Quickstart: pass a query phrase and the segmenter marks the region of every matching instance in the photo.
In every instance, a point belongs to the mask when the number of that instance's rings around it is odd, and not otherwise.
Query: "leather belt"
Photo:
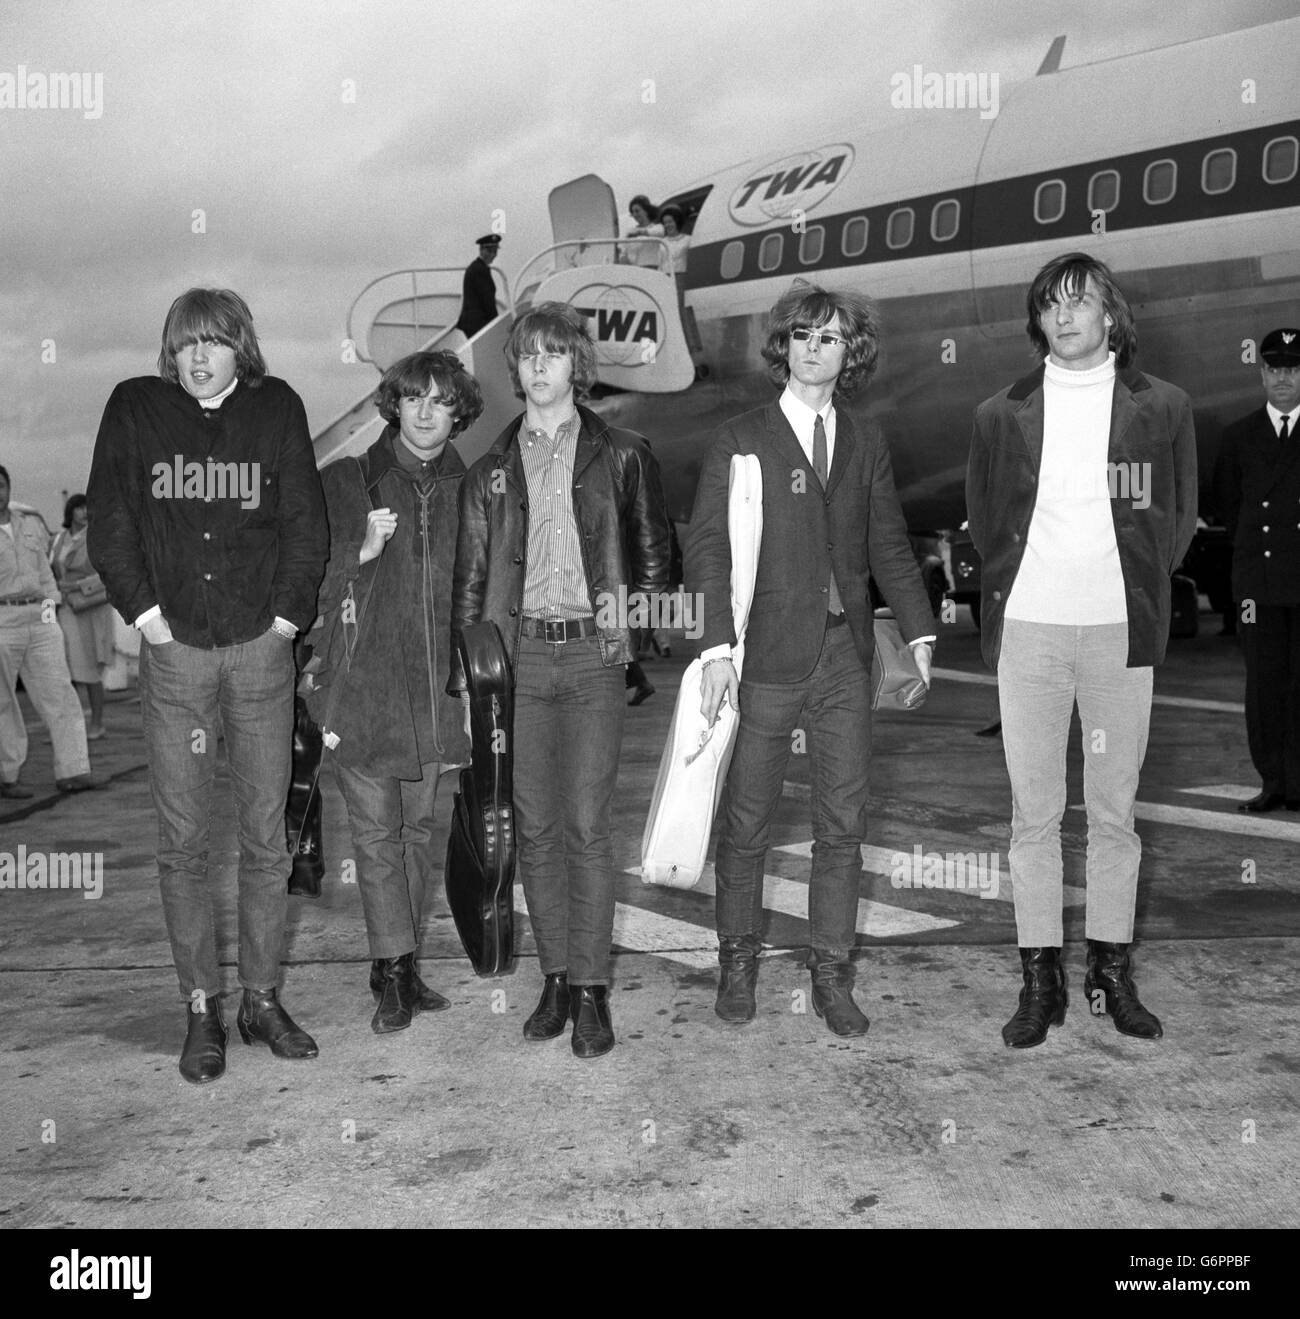
[[[557,619],[545,619],[525,616],[522,621],[522,632],[524,636],[535,637],[551,644],[561,644],[596,635],[597,629],[594,617],[587,617],[573,620]]]
[[[828,629],[835,628],[843,625],[847,622],[846,613],[833,614],[828,612],[826,625]]]
[[[25,597],[0,599],[0,606],[17,606],[41,603],[46,597],[39,595],[32,595]]]

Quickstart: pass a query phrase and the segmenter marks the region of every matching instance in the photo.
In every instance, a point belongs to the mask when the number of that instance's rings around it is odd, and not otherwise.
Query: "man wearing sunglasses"
[[[935,623],[895,490],[888,446],[876,425],[856,420],[841,405],[871,378],[880,345],[875,309],[866,298],[801,285],[777,302],[762,353],[780,397],[723,425],[703,464],[686,550],[686,584],[702,596],[704,674],[702,712],[712,723],[724,698],[738,708],[740,724],[725,791],[716,856],[716,909],[721,976],[715,1011],[724,1021],[752,1021],[761,935],[764,861],[791,751],[809,754],[814,845],[808,894],[813,1008],[836,1036],[863,1036],[870,1025],[852,997],[861,844],[865,835],[870,735],[870,674],[874,643],[867,579],[873,576],[898,620],[927,683]],[[746,639],[743,685],[732,662],[731,558],[727,523],[729,470],[735,454],[757,455],[763,474],[763,539]]]

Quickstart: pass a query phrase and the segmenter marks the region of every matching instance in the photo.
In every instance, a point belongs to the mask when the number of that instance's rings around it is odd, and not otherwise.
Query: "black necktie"
[[[813,461],[815,471],[824,492],[828,489],[828,461],[826,432],[822,416],[819,412],[815,417],[813,436]],[[830,613],[837,615],[844,611],[832,568],[830,576],[828,606]]]
[[[1280,429],[1278,433],[1278,440],[1280,444],[1285,444],[1288,438],[1289,428],[1289,416],[1285,415],[1282,417]]]

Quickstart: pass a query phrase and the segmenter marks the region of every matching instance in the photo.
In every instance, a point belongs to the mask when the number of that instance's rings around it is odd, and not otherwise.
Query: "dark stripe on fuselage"
[[[826,230],[821,258],[808,264],[799,259],[800,242],[789,221],[690,248],[687,289],[711,288],[743,282],[951,253],[1093,236],[1093,215],[1087,206],[1088,181],[1099,171],[1114,170],[1120,175],[1120,203],[1104,217],[1106,232],[1157,228],[1191,221],[1262,212],[1300,205],[1300,172],[1286,183],[1268,184],[1262,177],[1263,147],[1277,137],[1300,136],[1300,122],[1295,120],[961,188],[948,189],[825,216],[808,216],[807,227],[821,226]],[[1220,194],[1205,194],[1200,178],[1205,154],[1226,148],[1237,151],[1236,179],[1232,188]],[[1159,205],[1143,199],[1144,173],[1151,163],[1169,158],[1178,164],[1175,197]],[[1034,198],[1039,185],[1056,178],[1066,184],[1066,209],[1059,220],[1044,225],[1034,219]],[[948,198],[960,201],[961,210],[957,233],[947,241],[935,241],[929,232],[933,205]],[[911,207],[916,213],[913,241],[904,248],[886,247],[887,218],[901,207]],[[868,219],[868,247],[859,256],[845,257],[842,250],[843,232],[850,220]],[[786,235],[780,262],[769,270],[758,269],[760,244],[773,232]],[[745,246],[740,272],[731,280],[721,277],[722,251],[737,240]]]

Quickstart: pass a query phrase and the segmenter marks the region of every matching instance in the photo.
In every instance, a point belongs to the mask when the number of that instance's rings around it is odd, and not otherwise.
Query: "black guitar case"
[[[291,782],[285,809],[286,842],[293,861],[287,889],[290,894],[315,898],[320,896],[324,865],[322,846],[321,796],[318,779],[323,752],[323,737],[321,729],[312,719],[304,699],[296,694],[292,754]]]
[[[464,627],[459,643],[470,698],[472,766],[461,771],[454,807],[444,873],[447,898],[459,936],[477,975],[486,977],[508,975],[514,970],[513,887],[515,868],[515,841],[512,793],[512,683],[506,651],[496,624],[489,621]]]

